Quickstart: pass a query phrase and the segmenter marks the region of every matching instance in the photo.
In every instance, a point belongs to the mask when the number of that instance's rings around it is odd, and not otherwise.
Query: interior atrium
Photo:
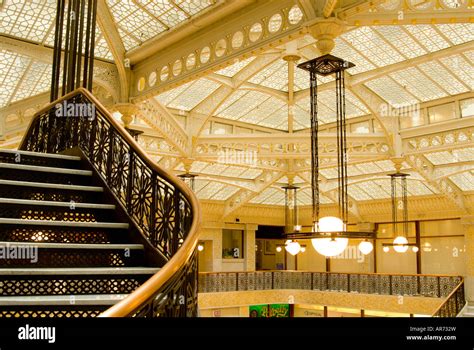
[[[0,246],[32,254],[35,259],[17,258],[0,249],[0,317],[109,316],[292,317],[474,317],[474,2],[470,0],[101,0],[0,0]],[[304,65],[320,56],[337,65],[333,74],[316,74],[315,65]],[[324,219],[336,219],[324,230]],[[75,305],[68,304],[70,294],[76,297]],[[91,107],[89,118],[80,113]],[[67,285],[61,293],[58,284]]]

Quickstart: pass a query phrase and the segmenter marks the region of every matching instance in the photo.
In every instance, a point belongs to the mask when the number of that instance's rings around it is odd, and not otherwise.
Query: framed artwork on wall
[[[264,243],[264,254],[267,255],[275,255],[276,253],[276,242],[273,240],[265,240]]]

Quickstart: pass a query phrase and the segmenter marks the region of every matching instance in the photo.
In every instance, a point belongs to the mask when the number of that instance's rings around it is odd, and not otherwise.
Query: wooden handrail
[[[201,220],[201,212],[196,196],[184,182],[174,175],[158,166],[115,118],[101,104],[89,91],[83,88],[78,88],[44,107],[34,115],[31,121],[20,145],[20,149],[25,148],[32,131],[33,127],[39,118],[58,104],[70,99],[78,95],[82,95],[92,103],[101,113],[139,157],[145,162],[148,167],[154,171],[161,177],[170,183],[183,194],[189,202],[193,215],[191,224],[186,238],[180,248],[164,266],[155,274],[127,297],[101,314],[100,317],[125,317],[131,315],[152,298],[158,290],[166,284],[173,276],[178,271],[185,265],[195,251],[198,240],[198,232]]]

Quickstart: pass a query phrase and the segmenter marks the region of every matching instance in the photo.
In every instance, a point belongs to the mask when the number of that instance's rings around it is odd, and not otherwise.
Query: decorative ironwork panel
[[[351,293],[360,293],[360,283],[361,275],[353,274],[352,274],[348,276],[349,278],[349,289]]]
[[[374,289],[375,294],[388,295],[392,294],[391,293],[391,289],[390,278],[392,276],[382,275],[374,275],[375,279],[375,291]]]
[[[309,272],[305,272],[301,274],[302,276],[302,280],[301,289],[307,290],[311,290],[312,288],[312,274]]]
[[[256,290],[256,277],[254,272],[247,272],[247,290]]]
[[[437,297],[439,293],[439,278],[435,276],[420,276],[420,294],[427,297]]]
[[[88,318],[97,316],[108,308],[108,306],[92,305],[77,307],[73,307],[64,305],[66,306],[40,306],[36,307],[32,306],[20,306],[22,307],[3,306],[0,312],[0,318],[16,318],[20,317],[31,318]]]
[[[50,276],[10,276],[2,278],[0,285],[0,296],[22,296],[45,295],[109,294],[127,294],[132,292],[142,284],[145,280],[149,278],[149,275],[144,275],[116,276],[111,275],[107,276],[96,276],[92,277],[82,276],[52,276],[48,278]]]
[[[460,282],[461,281],[460,277],[439,277],[439,281],[440,287],[439,286],[440,293],[439,297],[447,297],[452,291]]]
[[[392,278],[392,289],[391,294],[396,295],[417,295],[417,276],[409,276],[393,275]]]
[[[328,289],[328,276],[326,273],[322,273],[314,272],[316,273],[312,273],[313,277],[313,290],[315,290],[324,291]]]
[[[247,273],[243,272],[239,272],[238,274],[237,272],[238,284],[238,290],[243,291],[247,290],[248,288],[248,278]]]
[[[273,289],[283,289],[283,281],[284,277],[283,272],[273,272]]]
[[[345,292],[348,291],[348,276],[347,274],[335,273],[329,273],[328,276],[328,289],[332,291],[341,291]]]

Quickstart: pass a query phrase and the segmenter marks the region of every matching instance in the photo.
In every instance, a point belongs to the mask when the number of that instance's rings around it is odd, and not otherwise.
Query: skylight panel
[[[441,58],[442,63],[446,66],[450,68],[453,74],[455,74],[457,78],[472,89],[474,89],[474,70],[471,63],[470,63],[461,55],[455,55],[447,57]],[[473,50],[471,53],[467,52],[465,53],[466,57],[471,57]]]
[[[220,106],[216,114],[220,114],[220,113],[228,108],[232,105],[237,101],[241,99],[244,95],[248,94],[249,91],[245,90],[238,90],[234,92],[228,97],[225,100]]]
[[[418,99],[411,95],[408,91],[403,88],[393,80],[386,76],[366,82],[365,85],[385,100],[395,107],[400,106],[405,106],[417,103],[419,102]]]
[[[50,89],[51,79],[51,73],[52,65],[46,63],[40,62],[34,62],[26,72],[23,76],[11,101],[12,102],[18,101],[38,94],[46,91]]]
[[[443,91],[424,75],[415,67],[412,67],[396,72],[391,73],[390,76],[401,85],[422,101],[428,101],[436,99],[447,96],[447,94]]]
[[[158,101],[165,105],[167,105],[172,101],[183,93],[193,82],[189,82],[189,83],[184,84],[175,88],[162,93],[155,97]]]
[[[454,163],[458,161],[453,155],[453,154],[448,151],[444,151],[440,152],[429,153],[425,154],[425,156],[433,165],[437,165]]]
[[[407,25],[403,27],[410,32],[428,51],[432,52],[440,50],[448,47],[451,45],[430,25]]]
[[[281,90],[287,85],[288,81],[288,77],[287,62],[282,60],[278,60],[263,69],[251,78],[249,82],[262,85],[268,87],[279,90]]]
[[[342,36],[346,41],[356,49],[367,57],[379,67],[402,61],[404,58],[386,42],[373,30],[368,27],[362,27],[346,33]]]
[[[138,0],[138,2],[154,15],[158,20],[169,28],[173,27],[189,18],[189,16],[183,11],[177,7],[172,4],[167,0]]]
[[[7,104],[18,83],[24,74],[30,63],[31,59],[25,56],[18,54],[5,50],[0,50],[0,106],[3,106]]]
[[[470,23],[464,23],[458,24],[454,23],[452,24],[441,24],[434,26],[439,30],[454,44],[457,45],[474,40],[474,24]]]
[[[309,74],[301,69],[297,68],[295,68],[294,85],[294,90],[297,91],[307,89],[309,89],[310,85],[309,78]]]
[[[364,174],[371,174],[380,172],[381,169],[373,162],[369,162],[367,163],[357,164],[357,168]]]
[[[110,0],[108,0],[109,7],[114,18],[119,27],[120,27],[129,34],[131,34],[137,39],[143,42],[153,37],[166,30],[166,27],[149,15],[133,2],[126,1],[122,1],[112,5]]]
[[[36,42],[42,43],[45,39],[50,28],[54,24],[54,20],[56,13],[56,2],[52,1],[44,1],[36,0],[32,1],[16,0],[8,0],[0,13],[1,32],[10,35],[27,39]]]
[[[248,169],[242,173],[239,177],[245,179],[252,179],[252,180],[256,178],[262,174],[262,170],[256,169]]]
[[[338,57],[342,57],[346,60],[351,62],[356,65],[346,71],[350,74],[356,74],[371,70],[376,68],[375,66],[355,50],[348,44],[344,41],[339,38],[335,39],[336,44],[333,51],[334,55]]]
[[[407,189],[408,195],[416,196],[425,195],[432,195],[433,193],[423,182],[419,181],[409,181],[407,185]]]
[[[370,200],[373,198],[359,187],[361,186],[357,185],[349,185],[347,191],[348,195],[351,197],[355,200],[359,201]]]
[[[172,100],[168,104],[169,107],[189,111],[211,94],[221,85],[213,81],[206,79],[202,78],[194,82]]]
[[[211,200],[219,200],[223,201],[226,200],[239,191],[239,188],[231,186],[227,184],[222,188],[222,189],[210,197]]]
[[[255,58],[256,57],[252,57],[243,60],[239,60],[235,63],[231,65],[216,72],[218,74],[223,75],[228,77],[232,77],[235,75],[254,60]]]
[[[213,5],[215,1],[216,0],[175,0],[174,3],[184,11],[188,14],[192,16]]]
[[[338,172],[336,168],[328,168],[324,169],[320,169],[319,173],[327,179],[336,179],[338,176]]]
[[[408,34],[404,31],[402,27],[398,26],[377,26],[373,28],[373,29],[385,38],[389,42],[400,52],[407,58],[412,58],[417,57],[423,55],[428,52],[423,48]]]
[[[202,170],[210,164],[212,163],[203,162],[199,161],[195,161],[192,163],[191,170],[189,170],[193,173],[198,173],[202,172]],[[184,168],[183,169],[184,171]]]
[[[448,177],[463,191],[474,191],[474,175],[470,172],[463,172],[465,173],[461,173]]]
[[[243,95],[232,104],[225,109],[220,109],[217,114],[218,115],[226,118],[233,119],[238,119],[244,116],[248,113],[253,110],[258,106],[260,106],[266,101],[270,99],[269,95],[254,91],[249,91]],[[267,108],[271,108],[268,104]],[[266,107],[261,108],[265,109]]]
[[[138,40],[131,36],[120,28],[119,26],[117,29],[124,45],[126,51],[127,51],[139,45],[140,43]]]
[[[364,182],[363,187],[370,196],[374,199],[381,199],[390,198],[391,196],[391,186],[390,179],[386,178],[388,179],[380,179]]]
[[[418,67],[427,75],[441,86],[451,95],[453,95],[468,91],[468,89],[446,69],[440,64],[434,61],[423,63]]]
[[[225,185],[221,183],[210,181],[209,181],[207,185],[204,186],[200,189],[196,191],[197,197],[202,200],[207,200],[212,198],[212,196],[222,189]]]

